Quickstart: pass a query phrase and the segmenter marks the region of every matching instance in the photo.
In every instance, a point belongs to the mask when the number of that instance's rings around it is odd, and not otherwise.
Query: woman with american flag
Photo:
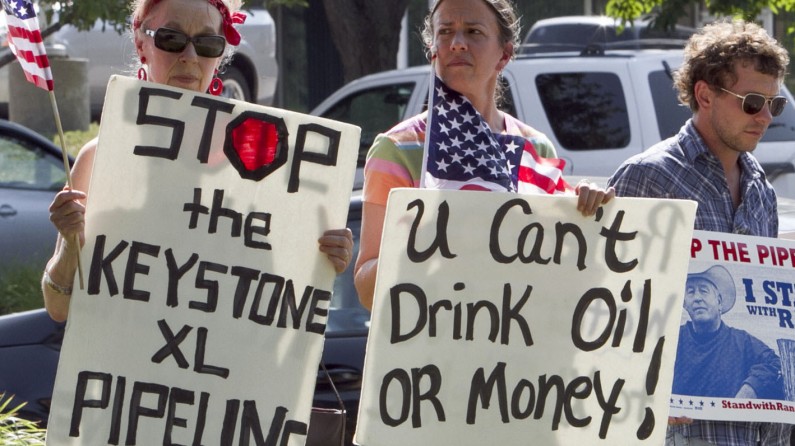
[[[132,33],[139,65],[138,74],[139,79],[185,89],[219,95],[224,87],[217,75],[220,67],[231,57],[234,48],[242,39],[235,25],[244,23],[245,15],[240,11],[241,0],[134,0],[132,7]],[[94,139],[86,144],[79,152],[72,170],[73,187],[66,187],[56,195],[50,207],[50,218],[59,232],[54,253],[44,270],[42,285],[46,308],[53,320],[62,321],[67,317],[77,263],[79,246],[84,243],[84,220],[88,187],[98,140]],[[353,244],[351,231],[346,228],[326,231],[319,241],[319,249],[326,254],[338,273],[344,271],[351,259]]]
[[[360,300],[365,307],[372,308],[378,257],[389,190],[396,187],[417,187],[503,191],[526,193],[578,193],[577,209],[585,216],[592,216],[601,205],[611,200],[615,194],[612,188],[605,190],[585,181],[572,188],[562,180],[563,161],[557,159],[554,147],[546,136],[497,108],[501,93],[498,80],[502,70],[514,56],[519,43],[519,21],[511,0],[436,0],[424,23],[423,38],[433,66],[428,111],[403,122],[376,138],[368,154],[365,172],[360,250],[355,267],[355,283]]]

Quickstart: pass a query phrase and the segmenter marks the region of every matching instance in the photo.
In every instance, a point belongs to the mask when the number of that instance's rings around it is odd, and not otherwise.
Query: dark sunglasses
[[[155,30],[145,30],[146,35],[152,36],[156,47],[161,50],[172,53],[181,53],[186,47],[188,43],[192,43],[197,55],[203,57],[212,58],[221,56],[225,50],[226,44],[225,38],[219,35],[201,35],[192,37],[180,31],[168,28],[162,27]]]
[[[783,112],[788,100],[782,96],[767,97],[756,93],[749,93],[743,96],[723,88],[719,89],[730,94],[742,100],[742,108],[745,113],[752,115],[759,113],[763,108],[766,103],[768,103],[770,112],[773,117],[779,116]]]

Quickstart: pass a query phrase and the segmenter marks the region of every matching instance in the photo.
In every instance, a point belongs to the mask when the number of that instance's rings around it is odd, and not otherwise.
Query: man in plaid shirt
[[[758,161],[751,155],[774,117],[782,113],[788,101],[778,94],[789,62],[788,52],[756,24],[736,20],[708,25],[690,39],[686,46],[683,65],[675,74],[674,81],[681,102],[689,106],[694,115],[676,135],[625,161],[608,181],[619,196],[689,199],[699,202],[694,229],[771,237],[777,237],[778,221],[776,195]],[[670,418],[665,445],[789,446],[792,425],[777,423],[735,422]]]

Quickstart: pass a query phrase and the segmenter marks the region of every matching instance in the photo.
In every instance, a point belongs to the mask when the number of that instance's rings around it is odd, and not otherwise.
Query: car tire
[[[219,74],[219,78],[223,81],[224,86],[221,95],[223,97],[250,102],[253,100],[253,95],[251,89],[242,72],[237,68],[233,66],[228,66]]]

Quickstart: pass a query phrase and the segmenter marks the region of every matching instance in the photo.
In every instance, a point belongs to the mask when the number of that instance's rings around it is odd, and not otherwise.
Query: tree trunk
[[[346,83],[368,74],[395,68],[397,55],[402,18],[406,10],[409,0],[323,0],[328,19],[333,41],[340,54],[344,72],[344,79]]]

